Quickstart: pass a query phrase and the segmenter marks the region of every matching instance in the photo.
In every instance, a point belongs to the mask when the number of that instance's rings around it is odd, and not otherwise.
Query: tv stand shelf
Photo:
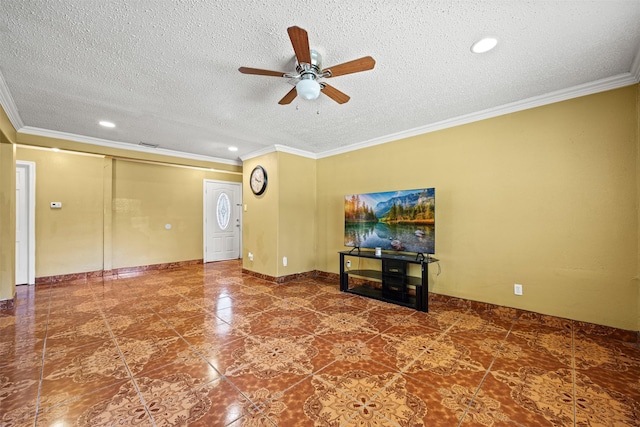
[[[428,256],[384,253],[378,256],[374,251],[340,251],[340,291],[351,293],[417,309],[424,312],[428,312],[428,264],[439,260]],[[367,269],[345,270],[345,257],[373,259],[380,261],[380,269]],[[409,264],[418,264],[422,267],[420,277],[409,275]],[[349,282],[350,275],[358,283],[350,287]],[[369,282],[380,283],[380,287],[372,286]]]

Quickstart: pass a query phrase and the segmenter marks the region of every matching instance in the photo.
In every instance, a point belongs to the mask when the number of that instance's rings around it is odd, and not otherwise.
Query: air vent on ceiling
[[[141,147],[152,148],[158,148],[159,144],[153,144],[140,141],[138,145],[143,146]]]

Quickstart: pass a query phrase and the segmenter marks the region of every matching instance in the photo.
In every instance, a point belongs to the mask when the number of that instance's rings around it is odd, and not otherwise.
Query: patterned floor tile
[[[148,335],[143,337],[134,337],[124,336],[116,338],[119,350],[122,354],[129,370],[134,376],[139,375],[145,375],[148,371],[157,369],[176,362],[194,358],[195,351],[187,342],[176,336],[170,336],[160,337],[152,335]],[[203,359],[197,358],[200,362],[204,363]]]
[[[477,388],[481,383],[486,373],[488,368],[472,358],[468,350],[452,341],[445,339],[434,347],[421,352],[415,351],[412,347],[400,346],[396,350],[385,348],[386,352],[395,351],[403,374],[414,379],[438,388],[449,388],[453,383],[468,388]]]
[[[369,310],[368,313],[369,318],[373,320],[378,330],[383,333],[390,328],[418,328],[421,326],[418,318],[413,316],[416,312],[415,310],[404,307],[374,307]]]
[[[420,426],[458,426],[462,415],[458,413],[459,407],[464,405],[464,403],[446,404],[447,397],[450,397],[448,390],[452,385],[447,384],[447,386],[439,389],[433,384],[426,383],[409,375],[403,374],[402,376],[407,392],[419,397],[426,407],[426,414],[420,419],[416,420],[415,425]]]
[[[339,291],[336,278],[303,278],[280,285],[241,273],[241,261],[231,261],[95,278],[18,288],[15,308],[0,313],[0,425],[71,425],[310,426],[321,425],[352,426],[553,426],[640,425],[640,348],[622,338],[633,335],[609,328],[432,294],[428,314]]]
[[[345,366],[351,369],[366,369],[371,364],[380,365],[379,369],[383,369],[386,371],[395,371],[399,369],[396,366],[396,359],[392,356],[381,350],[384,346],[385,342],[379,334],[361,334],[349,336],[342,334],[318,336],[316,343],[319,353],[313,360],[314,370],[326,370],[333,373],[340,369],[345,369]]]
[[[180,335],[170,326],[169,321],[158,316],[149,316],[141,316],[125,318],[117,318],[113,317],[106,320],[111,328],[112,324],[116,329],[111,330],[114,337],[118,338],[125,337],[137,339],[143,339],[148,336],[153,336],[159,338],[175,338]],[[132,321],[137,321],[137,326],[131,325],[127,327],[127,323]],[[181,316],[175,319],[183,319]]]
[[[29,329],[11,326],[0,329],[0,368],[5,365],[10,364],[25,357],[29,358],[33,355],[38,355],[41,357],[45,341],[46,331],[46,322],[31,326]]]
[[[516,407],[524,408],[530,416],[544,417],[550,425],[574,425],[574,387],[571,369],[561,368],[554,370],[547,370],[540,368],[528,366],[524,366],[513,372],[492,371],[491,375],[495,381],[488,380],[488,383],[498,381],[508,386],[510,390],[510,396]]]
[[[261,294],[257,295],[235,295],[230,299],[230,303],[225,306],[219,307],[212,304],[206,305],[212,312],[227,313],[234,313],[238,314],[251,315],[268,311],[274,309],[274,303],[279,301],[279,299],[270,295]]]
[[[447,307],[431,310],[427,313],[423,312],[417,312],[412,316],[418,321],[419,325],[425,328],[444,332],[450,329],[454,323],[458,320],[459,316],[463,315],[465,312]]]
[[[5,415],[0,417],[1,422],[0,425],[9,425],[9,420],[15,420],[24,418],[35,414],[39,389],[42,358],[32,360],[30,364],[21,363],[23,364],[16,363],[12,365],[5,365],[0,370],[0,413]]]
[[[247,352],[245,348],[259,345],[255,339],[251,337],[244,337],[229,342],[222,346],[218,346],[206,340],[202,340],[195,344],[191,343],[196,353],[220,373],[224,374],[232,369],[238,369],[255,362]]]
[[[576,372],[575,377],[575,392],[576,424],[588,426],[604,425],[625,426],[640,425],[640,402],[638,398],[640,394],[631,394],[627,395],[616,390],[612,390],[595,383],[590,377],[580,372]]]
[[[465,352],[467,357],[474,362],[486,368],[490,368],[500,354],[504,357],[511,349],[505,340],[494,336],[487,336],[487,337],[476,335],[454,334],[448,335],[439,342],[442,344],[449,339],[451,344],[461,349]],[[461,363],[467,363],[462,360]]]
[[[298,426],[313,425],[309,419],[305,417],[301,406],[297,406],[299,401],[285,403],[284,401],[287,397],[291,397],[292,392],[278,393],[272,396],[269,390],[264,388],[248,394],[248,399],[263,402],[255,407],[255,411],[240,419],[238,425],[247,426],[255,425],[274,426]]]
[[[640,356],[637,351],[630,349],[628,345],[607,340],[598,340],[584,337],[580,340],[577,340],[575,354],[576,377],[588,379],[589,387],[596,389],[602,388],[606,393],[620,394],[632,397],[636,402],[640,403]]]
[[[340,375],[333,375],[321,372],[313,376],[311,383],[314,388],[314,393],[306,399],[304,407],[306,416],[318,424],[326,420],[335,421],[336,425],[420,425],[427,412],[426,403],[418,396],[407,390],[405,378],[396,372],[375,373],[364,370],[349,370]]]
[[[307,310],[315,310],[311,299],[300,295],[286,295],[284,296],[276,295],[273,299],[270,310],[285,311],[298,311],[302,309]]]
[[[269,423],[259,423],[265,419],[251,402],[226,380],[221,378],[197,387],[192,387],[198,383],[186,375],[177,374],[150,381],[144,382],[142,393],[155,423],[159,426],[181,425],[209,427],[214,426],[245,425],[272,425]],[[252,423],[245,420],[251,419]]]
[[[369,308],[364,298],[360,298],[351,294],[337,293],[339,294],[324,292],[321,290],[309,299],[312,305],[312,308],[317,311],[330,310],[338,310],[342,309],[347,310],[352,309],[365,310]]]
[[[58,348],[70,346],[80,346],[97,341],[103,341],[111,337],[109,329],[102,315],[99,313],[90,317],[84,317],[75,322],[65,322],[60,324],[55,321],[51,321],[47,330],[47,345],[53,347]]]
[[[234,306],[221,309],[210,310],[209,313],[214,313],[217,317],[230,324],[236,326],[244,323],[246,319],[250,318],[258,314],[262,313],[262,310],[250,306],[234,305]],[[274,298],[274,301],[279,301],[279,300]]]
[[[309,327],[313,327],[313,332],[318,335],[334,335],[339,334],[349,336],[364,334],[378,333],[380,332],[376,325],[377,319],[369,317],[368,311],[361,312],[354,310],[342,310],[336,311],[332,310],[314,313],[309,322]]]
[[[162,318],[170,322],[173,319],[184,319],[193,317],[199,315],[208,313],[208,310],[181,297],[176,297],[170,298],[166,297],[159,301],[154,301],[150,304],[156,313]]]
[[[274,393],[267,388],[258,390],[249,396],[255,403],[262,414],[270,420],[274,425],[283,426],[302,426],[331,425],[332,420],[337,425],[356,411],[350,410],[345,415],[341,416],[330,409],[324,410],[318,404],[317,396],[327,396],[331,394],[341,396],[348,405],[353,401],[330,385],[320,382],[319,386],[315,377],[308,377],[284,392]]]
[[[313,332],[314,328],[311,325],[311,320],[315,314],[312,310],[300,309],[298,310],[286,310],[288,311],[273,310],[257,313],[249,318],[249,326],[253,334],[266,335],[284,333],[288,333],[294,335],[305,335]]]
[[[42,377],[41,394],[43,396],[65,393],[71,398],[77,397],[130,378],[128,371],[117,347],[113,340],[107,340],[78,347],[59,348],[52,352],[45,355]]]
[[[132,381],[126,381],[103,388],[56,406],[49,406],[37,413],[37,425],[50,426],[59,425],[64,426],[71,425],[82,427],[124,425],[148,427],[153,425],[149,414],[142,402],[135,386]]]
[[[518,326],[513,329],[502,343],[498,354],[492,366],[492,370],[513,372],[524,366],[537,366],[549,370],[555,370],[563,367],[572,369],[572,343],[571,332],[567,332],[560,329],[546,327],[539,325]]]
[[[548,413],[544,408],[540,411],[536,408],[528,407],[524,395],[520,389],[513,387],[488,375],[484,379],[479,390],[477,388],[454,385],[438,390],[442,406],[450,411],[455,412],[457,416],[463,415],[463,425],[494,426],[544,426],[548,425],[561,426],[573,426],[573,421],[569,414],[564,414],[560,417],[552,416],[547,418],[548,414],[558,410],[549,408]],[[560,401],[567,395],[560,395],[555,397]]]
[[[169,322],[172,329],[185,340],[194,345],[200,344],[205,342],[219,347],[223,346],[227,343],[247,336],[246,327],[242,324],[235,326],[226,322],[211,313],[200,315],[185,319],[173,319]]]
[[[277,358],[271,359],[264,359],[259,362],[238,367],[232,366],[225,374],[225,379],[240,391],[243,395],[255,400],[264,392],[260,390],[269,390],[269,396],[284,392],[298,383],[303,381],[311,375],[311,369],[309,365],[287,360],[283,358]]]
[[[166,329],[162,318],[150,309],[148,310],[139,310],[126,312],[123,310],[112,310],[104,312],[105,323],[111,334],[116,337],[135,333],[142,330],[148,329],[150,325],[161,325],[162,329]]]

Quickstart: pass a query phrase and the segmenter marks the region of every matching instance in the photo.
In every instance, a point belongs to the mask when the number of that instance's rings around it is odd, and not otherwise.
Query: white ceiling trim
[[[316,155],[317,159],[328,157],[394,141],[458,126],[550,104],[623,87],[638,83],[640,79],[639,53],[634,62],[635,74],[626,73],[561,90],[488,109],[483,110],[465,115],[396,133],[320,153]]]
[[[259,150],[255,151],[244,156],[241,156],[240,159],[244,162],[250,159],[268,154],[277,151],[276,147],[278,146],[276,145],[271,145]]]
[[[283,152],[291,154],[316,160],[318,155],[307,151],[294,148],[285,145],[275,144],[253,152],[239,158],[243,161],[243,162],[253,158],[268,154],[274,152]]]
[[[640,82],[640,50],[636,55],[636,56],[632,64],[631,69],[630,71],[631,75],[635,77],[636,82]]]
[[[188,159],[212,162],[240,166],[241,162],[232,160],[212,157],[159,148],[150,148],[142,146],[133,145],[128,143],[111,141],[97,138],[56,131],[26,126],[21,128],[18,132],[22,134],[40,136],[67,140],[81,143],[131,151],[149,153]]]
[[[0,72],[0,104],[3,108],[7,115],[11,123],[16,130],[21,129],[24,125],[19,113],[13,97],[8,87],[1,71]]]

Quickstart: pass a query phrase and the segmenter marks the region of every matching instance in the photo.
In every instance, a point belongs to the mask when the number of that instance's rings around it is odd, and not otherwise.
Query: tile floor
[[[5,426],[179,426],[567,426],[640,426],[640,351],[637,344],[625,343],[576,326],[577,322],[532,315],[513,319],[508,310],[480,311],[444,303],[434,296],[427,314],[337,291],[338,282],[322,278],[278,285],[242,274],[238,261],[192,266],[141,275],[19,287],[15,309],[0,313],[0,425]]]

